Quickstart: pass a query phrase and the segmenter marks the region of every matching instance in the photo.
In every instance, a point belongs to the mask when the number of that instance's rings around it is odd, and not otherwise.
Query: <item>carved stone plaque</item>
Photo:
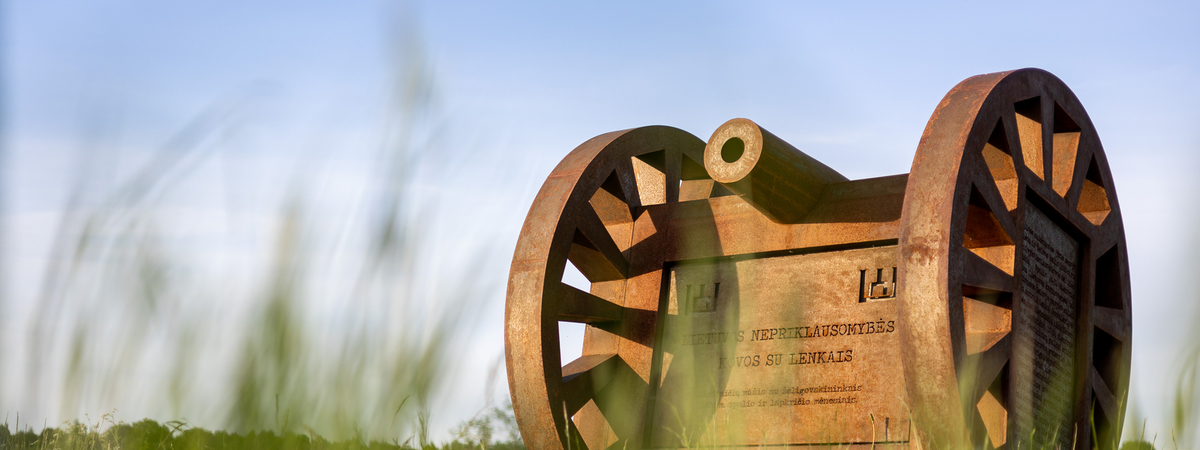
[[[670,271],[668,309],[675,319],[665,324],[659,382],[653,403],[652,447],[677,448],[699,445],[742,446],[908,441],[908,425],[903,379],[894,375],[900,364],[895,297],[887,297],[883,286],[877,288],[879,299],[859,299],[866,273],[887,272],[885,280],[866,282],[884,284],[894,293],[895,246],[749,259],[675,264]]]

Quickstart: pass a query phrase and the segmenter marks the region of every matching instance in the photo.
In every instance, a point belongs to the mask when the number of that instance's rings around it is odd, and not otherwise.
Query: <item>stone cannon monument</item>
[[[748,119],[734,119],[719,127],[707,142],[676,128],[654,126],[607,133],[588,140],[566,156],[551,173],[535,199],[518,240],[508,283],[505,344],[511,394],[523,440],[533,450],[796,447],[837,445],[841,448],[1106,448],[1119,440],[1129,376],[1131,341],[1130,285],[1122,218],[1108,164],[1097,133],[1079,100],[1059,79],[1043,70],[1028,69],[968,77],[945,96],[926,125],[909,174],[851,181]],[[561,362],[558,324],[563,321],[587,323],[581,358]],[[561,281],[569,263],[592,283],[586,292]]]

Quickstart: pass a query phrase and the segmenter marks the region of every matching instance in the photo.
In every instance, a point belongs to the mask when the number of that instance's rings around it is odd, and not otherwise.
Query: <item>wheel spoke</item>
[[[975,180],[970,185],[962,245],[971,252],[981,257],[1008,274],[1013,274],[1015,258],[1015,246],[1012,237],[1016,235],[1012,219],[999,196],[988,172],[979,168],[984,165],[978,162],[970,172],[975,172]],[[984,189],[980,190],[980,184],[985,185]],[[994,212],[1001,211],[1000,215]]]
[[[644,400],[649,393],[649,384],[642,380],[633,369],[622,360],[618,360],[615,370],[616,374],[606,386],[599,390],[595,400],[596,405],[605,418],[607,423],[619,441],[612,445],[620,445],[620,441],[627,441],[635,438],[636,432],[643,417],[637,410],[645,407]]]
[[[1017,230],[1011,214],[998,214],[995,212],[1008,212],[1009,210],[987,166],[982,162],[978,162],[971,168],[974,183],[981,198],[987,204],[987,208],[991,211],[1001,226],[1010,238],[1017,235]]]
[[[967,358],[965,366],[969,368],[967,374],[969,376],[974,376],[975,380],[967,380],[972,387],[969,399],[971,405],[976,404],[992,384],[1010,358],[1012,338],[1010,334],[1000,340],[988,350]]]
[[[667,203],[669,187],[667,171],[668,159],[666,150],[658,150],[635,155],[630,158],[637,187],[640,194],[641,204],[645,206]]]
[[[1100,306],[1094,306],[1092,314],[1094,324],[1099,328],[1123,341],[1127,341],[1130,334],[1129,324],[1125,319],[1124,311]]]
[[[615,224],[633,222],[626,194],[622,186],[618,175],[614,169],[593,195],[589,202],[603,221],[610,226]]]
[[[558,320],[563,321],[581,323],[593,323],[613,321],[619,321],[622,316],[622,307],[602,298],[583,291],[567,284],[560,284],[558,301],[559,305]]]
[[[571,417],[571,426],[576,428],[584,446],[588,449],[608,449],[614,441],[610,425],[596,403],[588,402]],[[569,448],[578,448],[573,445]],[[577,428],[582,425],[582,429]]]
[[[963,276],[963,284],[991,289],[999,291],[1013,292],[1013,277],[992,263],[971,251],[963,251],[963,266],[962,270]]]
[[[585,355],[573,361],[562,368],[563,378],[563,400],[566,404],[568,415],[573,415],[577,412],[615,377],[620,359],[616,354],[602,354],[600,355]]]
[[[575,218],[576,233],[568,257],[573,264],[592,282],[607,281],[626,278],[628,273],[628,262],[607,230],[594,209],[589,206],[585,205],[578,209]]]
[[[632,214],[636,209],[642,205],[634,168],[632,162],[629,158],[619,158],[616,164],[615,170],[625,199]]]
[[[1120,220],[1105,220],[1099,225],[1099,229],[1093,237],[1093,248],[1102,251],[1106,251],[1119,242],[1124,242],[1123,233]]]
[[[988,173],[1005,205],[1005,209],[1010,212],[1016,209],[1017,205],[1018,189],[1019,182],[1014,161],[1007,131],[1007,127],[1004,120],[998,120],[992,134],[984,145],[979,154]]]
[[[664,172],[665,178],[665,194],[667,203],[675,203],[679,202],[680,196],[680,185],[682,165],[682,154],[677,148],[671,148],[666,150],[666,156]]]
[[[1094,367],[1089,367],[1089,379],[1096,401],[1106,413],[1105,416],[1111,419],[1119,415],[1117,400],[1098,372]]]
[[[980,395],[981,399],[976,405],[976,419],[983,424],[983,429],[993,448],[999,447],[1005,444],[1007,440],[1007,435],[1008,411],[994,395],[985,392]]]
[[[685,150],[679,155],[680,167],[679,175],[680,179],[680,186],[679,201],[687,201],[711,198],[710,197],[714,189],[715,181],[708,176],[707,171],[702,164],[692,157],[690,153]]]
[[[1100,254],[1095,260],[1093,273],[1095,306],[1097,306],[1119,310],[1125,310],[1125,281],[1122,276],[1120,256],[1121,249],[1119,245],[1114,245],[1106,249],[1093,249],[1093,255]],[[1117,323],[1124,322],[1120,319]]]
[[[1015,109],[1009,111],[1002,116],[1001,122],[1005,130],[1005,137],[1009,145],[1009,154],[1012,159],[1014,165],[1014,169],[1018,174],[1019,179],[1021,170],[1028,168],[1024,161],[1022,146],[1022,135],[1019,129],[1019,121],[1016,116]]]
[[[1077,154],[1081,130],[1074,119],[1056,102],[1054,104],[1052,131],[1052,177],[1054,190],[1061,196],[1066,197],[1069,189],[1073,184],[1079,158]]]
[[[1076,154],[1076,162],[1071,174],[1072,178],[1070,182],[1069,188],[1063,196],[1067,199],[1070,205],[1077,205],[1082,190],[1082,186],[1086,180],[1089,162],[1092,160],[1095,149],[1095,143],[1092,136],[1086,133],[1081,133],[1078,138],[1078,142]]]
[[[1011,332],[1011,293],[993,291],[976,288],[969,286],[963,286],[963,313],[967,354],[971,355],[989,350],[994,345]]]
[[[1035,97],[1014,103],[1015,116],[1022,157],[1023,165],[1039,179],[1045,179],[1043,149],[1044,151],[1043,140],[1044,133],[1042,124],[1043,109],[1041,105],[1041,97]]]
[[[1097,158],[1093,154],[1081,172],[1085,172],[1081,182],[1078,197],[1074,203],[1076,210],[1095,226],[1103,224],[1111,211],[1108,188],[1109,184],[1098,165]]]

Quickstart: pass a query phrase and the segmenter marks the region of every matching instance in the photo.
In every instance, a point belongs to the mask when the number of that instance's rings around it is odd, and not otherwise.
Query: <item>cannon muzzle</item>
[[[775,222],[789,224],[799,223],[817,203],[826,184],[849,180],[844,176],[789,144],[748,119],[736,118],[721,125],[708,140],[704,155],[704,165],[710,177],[744,199]]]

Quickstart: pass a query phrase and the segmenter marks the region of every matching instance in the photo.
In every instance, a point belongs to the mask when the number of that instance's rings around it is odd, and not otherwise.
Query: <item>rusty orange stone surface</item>
[[[969,77],[948,93],[929,120],[909,174],[851,181],[747,119],[733,119],[717,129],[707,143],[684,131],[660,125],[608,133],[587,141],[565,157],[542,185],[519,237],[508,284],[505,339],[509,385],[522,437],[531,450],[623,449],[840,445],[849,448],[1019,448],[1033,445],[1084,448],[1118,441],[1128,383],[1132,327],[1127,255],[1119,205],[1100,140],[1080,102],[1060,80],[1042,70],[1028,69]],[[587,323],[582,356],[574,361],[560,361],[559,321]],[[561,281],[569,263],[592,282],[587,293]]]

